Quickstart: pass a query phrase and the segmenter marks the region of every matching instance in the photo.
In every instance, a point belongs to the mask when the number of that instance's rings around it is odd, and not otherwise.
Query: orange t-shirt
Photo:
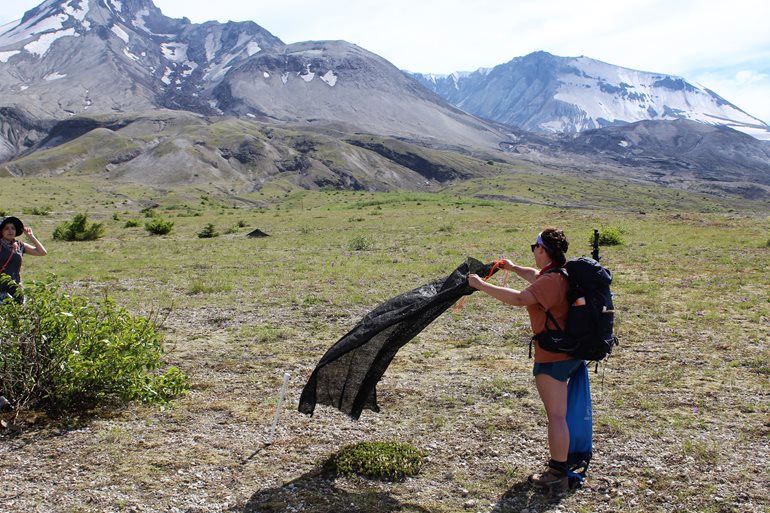
[[[569,307],[567,296],[569,286],[567,281],[561,273],[553,272],[539,275],[527,289],[536,299],[538,303],[526,306],[529,316],[533,333],[538,334],[545,330],[547,317],[546,310],[550,312],[561,327],[565,328]],[[541,348],[535,340],[534,359],[536,363],[546,363],[573,359],[568,354],[548,351]],[[551,330],[556,328],[548,323]]]

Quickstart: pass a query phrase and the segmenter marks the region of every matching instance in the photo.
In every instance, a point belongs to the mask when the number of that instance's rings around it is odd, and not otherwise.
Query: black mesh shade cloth
[[[364,408],[379,412],[376,397],[376,386],[399,349],[412,339],[460,298],[476,291],[467,282],[468,275],[474,273],[484,277],[490,276],[499,269],[495,263],[484,264],[474,258],[469,258],[449,275],[387,300],[369,313],[354,327],[326,352],[312,373],[301,394],[299,408],[300,413],[312,415],[317,404],[333,406],[354,419],[358,419]]]

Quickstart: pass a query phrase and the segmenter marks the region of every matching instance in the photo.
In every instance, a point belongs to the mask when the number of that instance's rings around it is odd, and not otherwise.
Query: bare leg
[[[536,387],[546,410],[548,421],[548,440],[551,459],[562,462],[567,460],[569,448],[569,432],[566,420],[567,406],[567,384],[545,374],[535,376]]]

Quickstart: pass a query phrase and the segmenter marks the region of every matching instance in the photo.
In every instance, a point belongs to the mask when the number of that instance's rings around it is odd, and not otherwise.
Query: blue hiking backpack
[[[580,257],[566,262],[564,266],[551,269],[545,272],[559,272],[569,281],[568,301],[570,305],[565,326],[560,326],[554,317],[547,311],[546,329],[534,337],[542,348],[548,351],[565,353],[577,359],[599,361],[607,357],[618,342],[613,330],[614,326],[614,310],[610,288],[612,273],[593,259],[586,257]]]

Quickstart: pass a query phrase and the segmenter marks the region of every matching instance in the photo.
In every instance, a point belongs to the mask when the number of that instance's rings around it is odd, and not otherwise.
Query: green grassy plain
[[[45,179],[2,178],[0,210],[23,218],[50,251],[46,258],[25,257],[22,277],[28,282],[52,273],[73,293],[95,297],[107,294],[135,313],[160,316],[168,346],[167,361],[189,374],[193,391],[162,411],[137,404],[82,420],[48,421],[32,414],[23,433],[0,438],[0,464],[9,511],[234,511],[501,512],[588,511],[737,513],[770,511],[766,463],[770,457],[770,207],[766,205],[625,181],[569,178],[520,170],[520,174],[459,183],[439,193],[268,190],[232,198],[204,188],[153,189],[81,176]],[[621,231],[625,244],[602,248],[603,263],[613,271],[621,346],[592,378],[594,409],[594,459],[586,488],[563,497],[548,497],[528,490],[524,480],[546,460],[545,417],[530,376],[527,314],[477,294],[468,298],[462,311],[446,313],[400,351],[377,389],[382,413],[366,412],[357,423],[323,406],[309,419],[295,411],[302,386],[323,353],[368,311],[388,298],[448,273],[470,256],[486,261],[504,257],[529,265],[529,244],[545,225],[562,227],[571,239],[570,256],[588,255],[592,229],[613,226]],[[397,484],[352,477],[332,480],[318,472],[322,462],[346,443],[397,439],[408,442],[430,454],[420,476]],[[81,211],[106,226],[106,237],[94,242],[59,242],[50,238],[56,226]],[[254,455],[268,437],[283,373],[292,374],[286,402],[273,444]],[[176,223],[168,236],[151,236],[142,228],[151,215]],[[221,235],[211,239],[196,236],[210,222]],[[271,236],[252,240],[245,235],[256,227]],[[140,226],[125,228],[128,219],[138,219]],[[523,286],[511,276],[509,286]]]

